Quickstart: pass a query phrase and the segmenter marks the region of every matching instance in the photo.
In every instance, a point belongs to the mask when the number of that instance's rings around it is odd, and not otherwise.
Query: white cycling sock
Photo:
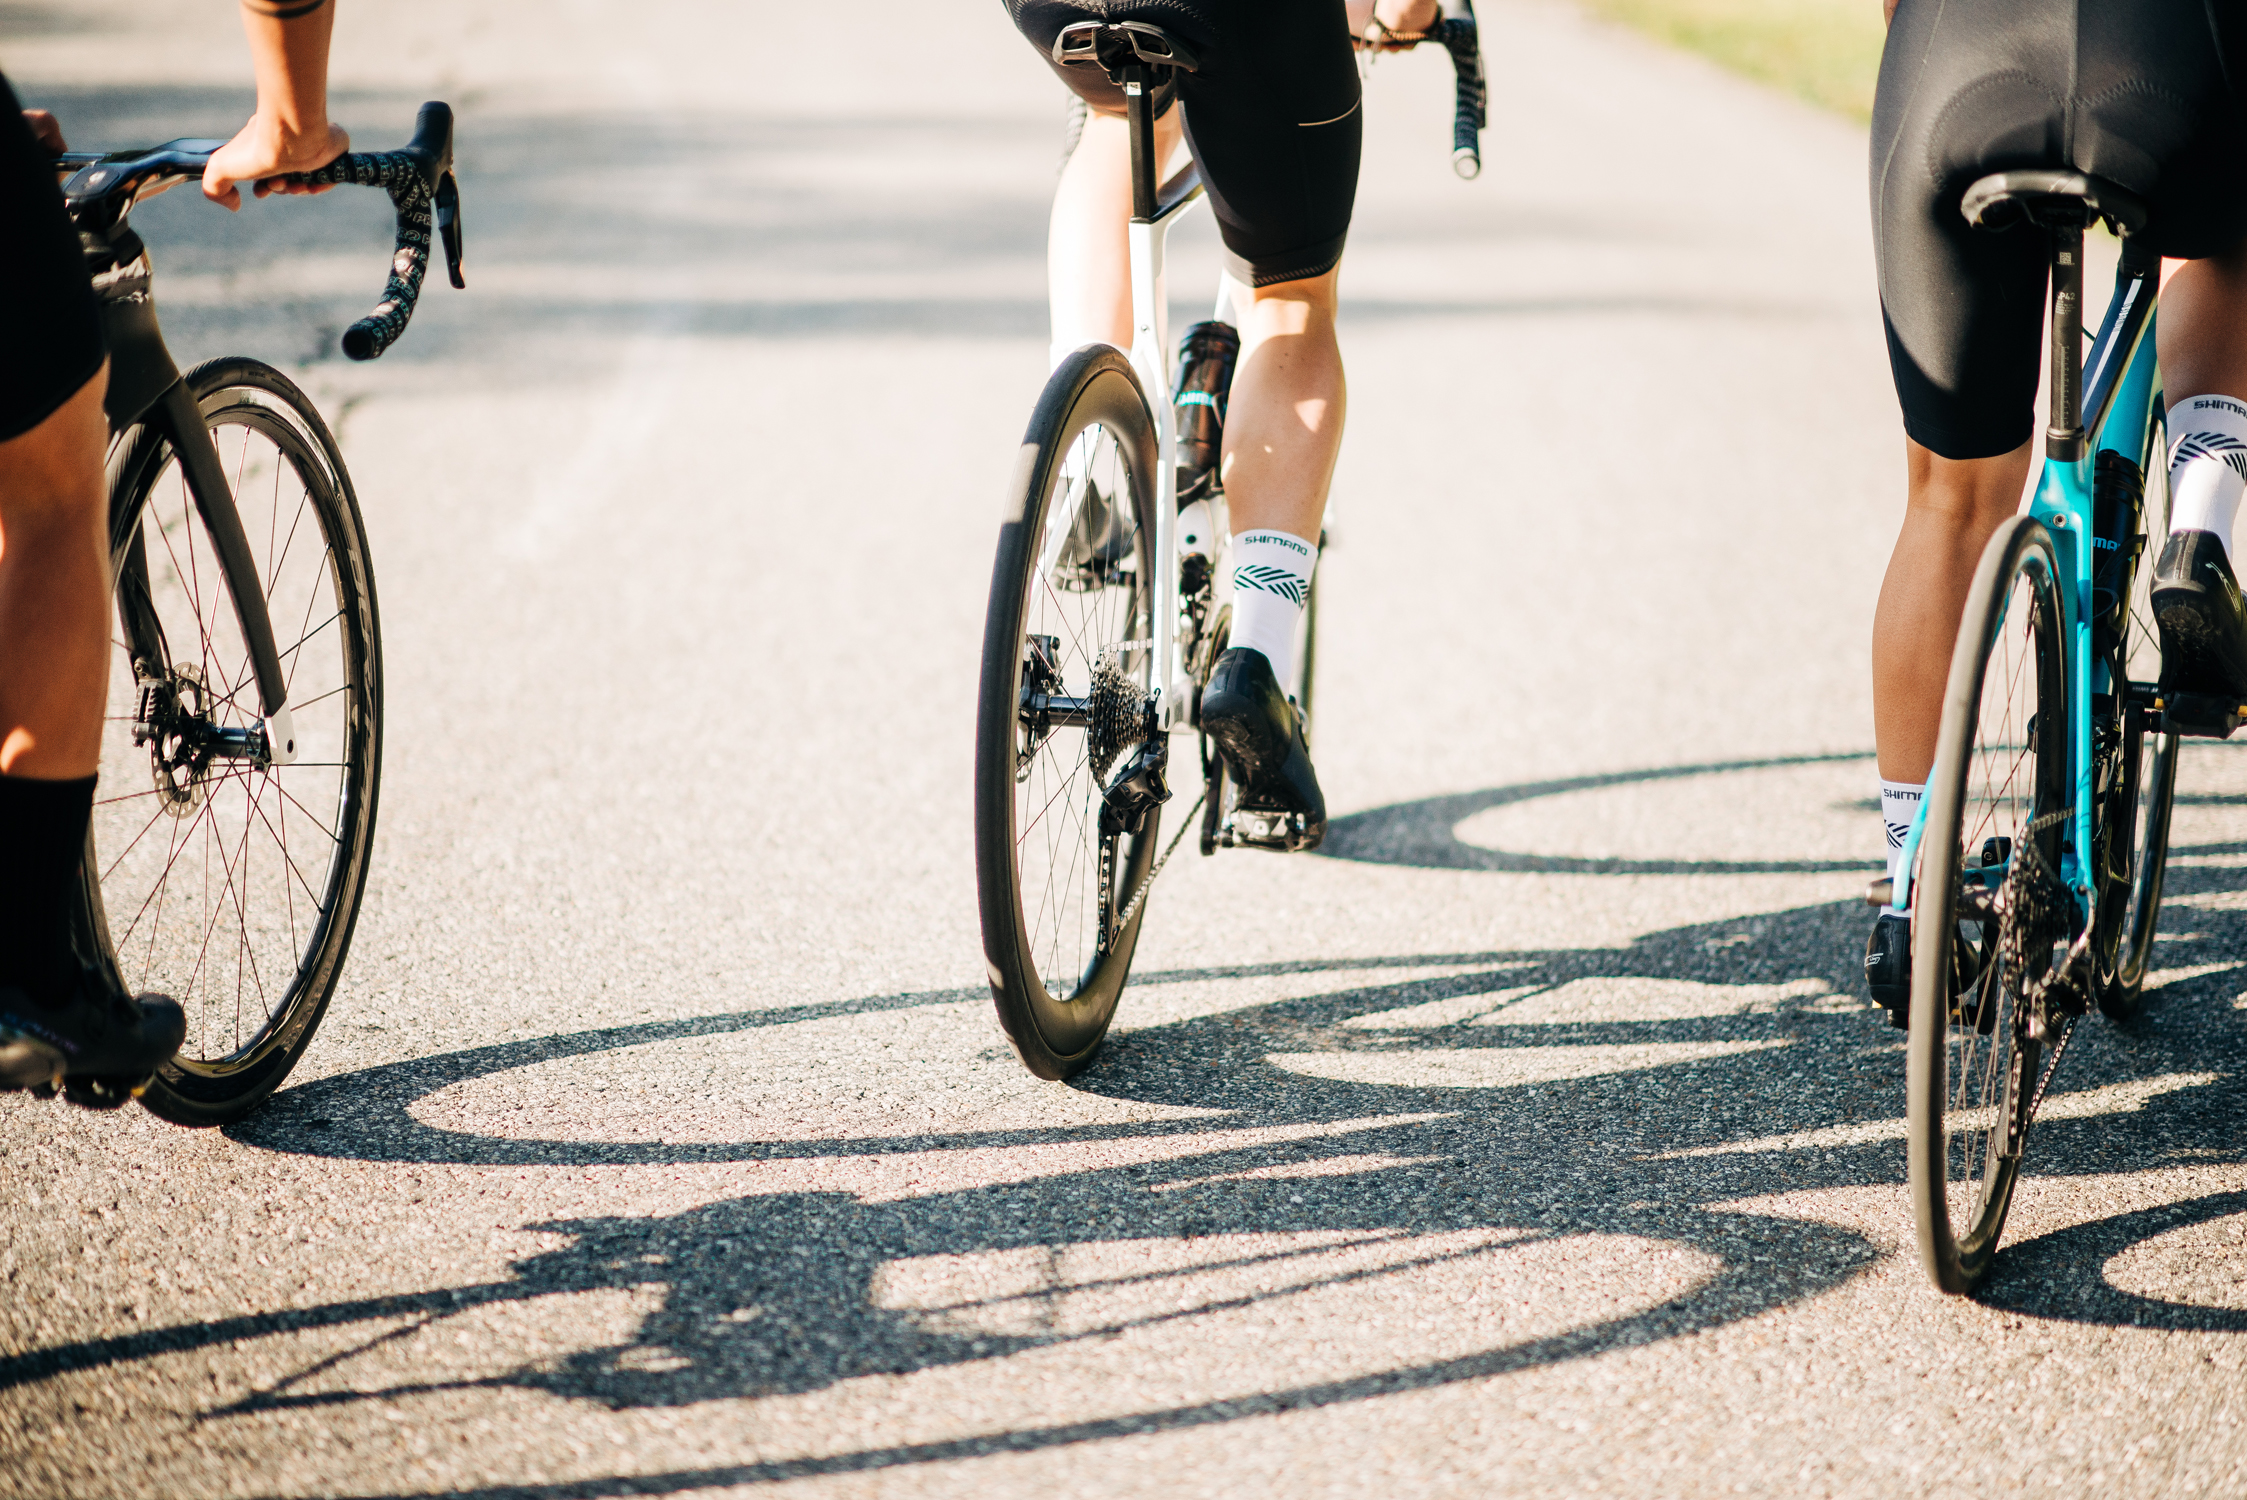
[[[1895,882],[1901,874],[1903,847],[1919,808],[1924,792],[1924,783],[1914,784],[1889,781],[1883,778],[1880,783],[1880,803],[1886,841],[1887,870],[1890,881]],[[1904,909],[1889,905],[1882,908],[1884,914],[1905,915]]]
[[[2173,437],[2170,459],[2171,532],[2203,530],[2215,534],[2223,546],[2227,560],[2236,556],[2232,538],[2242,495],[2247,492],[2247,404],[2223,395],[2205,395],[2191,398],[2168,410],[2168,425]]]
[[[1238,534],[1232,541],[1233,595],[1229,647],[1256,649],[1268,659],[1283,692],[1291,690],[1296,662],[1296,627],[1304,606],[1317,557],[1317,545],[1277,530],[1256,530]]]

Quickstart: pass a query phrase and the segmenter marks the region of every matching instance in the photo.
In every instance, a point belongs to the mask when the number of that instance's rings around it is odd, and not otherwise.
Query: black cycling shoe
[[[1315,849],[1323,839],[1327,812],[1294,705],[1282,691],[1267,657],[1251,648],[1230,648],[1219,656],[1201,700],[1200,727],[1215,742],[1239,794],[1234,829],[1236,842],[1293,852]]]
[[[2247,610],[2243,610],[2240,588],[2219,537],[2207,531],[2174,532],[2164,544],[2151,579],[2151,602],[2161,638],[2163,691],[2172,693],[2220,695],[2247,700]]]
[[[1868,941],[1864,963],[1867,984],[1872,1000],[1887,1011],[1891,1025],[1899,1029],[1908,1029],[1911,982],[1911,919],[1906,915],[1884,912],[1878,916]]]
[[[61,1007],[42,1006],[16,987],[0,988],[0,1090],[31,1089],[49,1095],[60,1087],[73,1102],[99,1108],[116,1108],[145,1087],[160,1066],[177,1052],[185,1031],[184,1013],[174,1000],[150,993],[135,999],[107,990],[88,975],[76,998]]]

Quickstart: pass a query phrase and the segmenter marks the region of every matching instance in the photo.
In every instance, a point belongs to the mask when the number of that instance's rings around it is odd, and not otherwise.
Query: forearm
[[[329,120],[327,110],[327,66],[336,0],[241,0],[242,19],[252,59],[258,98],[256,114],[228,144],[213,155],[204,177],[204,194],[231,209],[240,207],[239,183],[254,183],[260,197],[274,190],[290,193],[327,190],[289,183],[287,175],[319,168],[349,147],[348,135]]]
[[[327,67],[336,0],[241,0],[242,20],[252,58],[258,98],[257,116],[289,139],[327,139]]]

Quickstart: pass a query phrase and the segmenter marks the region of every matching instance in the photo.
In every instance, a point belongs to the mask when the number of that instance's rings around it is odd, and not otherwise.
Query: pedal
[[[154,1081],[152,1076],[136,1079],[114,1077],[80,1076],[66,1078],[62,1086],[63,1097],[69,1102],[80,1107],[101,1111],[116,1110],[135,1099]]]
[[[1289,812],[1235,808],[1224,824],[1219,837],[1221,846],[1257,848],[1292,853],[1304,848],[1307,836],[1303,815]]]
[[[2230,695],[2171,693],[2161,699],[2161,731],[2184,736],[2228,739],[2241,723],[2243,705]]]

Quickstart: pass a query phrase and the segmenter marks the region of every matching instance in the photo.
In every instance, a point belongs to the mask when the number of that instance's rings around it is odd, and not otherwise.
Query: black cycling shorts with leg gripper
[[[2023,167],[2074,170],[2108,179],[2147,199],[2150,215],[2142,237],[2161,255],[2190,259],[2228,253],[2247,241],[2247,98],[2231,80],[2247,86],[2247,6],[2229,0],[1901,0],[1888,34],[1873,111],[1871,185],[1880,290],[1893,374],[1910,436],[1947,459],[2001,455],[2028,441],[2034,428],[2049,251],[2043,235],[2024,229],[1995,233],[1971,228],[1958,210],[1965,188],[1982,175]]]
[[[1201,70],[1175,75],[1185,134],[1202,171],[1234,276],[1257,287],[1322,275],[1341,260],[1354,202],[1362,137],[1360,86],[1343,0],[1003,0],[1019,29],[1092,109],[1119,116],[1126,109],[1123,93],[1098,66],[1052,64],[1051,49],[1062,28],[1077,21],[1141,21],[1162,27],[1195,52]]]
[[[67,217],[51,158],[32,133],[4,76],[0,76],[0,442],[29,432],[59,408],[97,373],[105,356],[98,309],[76,233]]]

